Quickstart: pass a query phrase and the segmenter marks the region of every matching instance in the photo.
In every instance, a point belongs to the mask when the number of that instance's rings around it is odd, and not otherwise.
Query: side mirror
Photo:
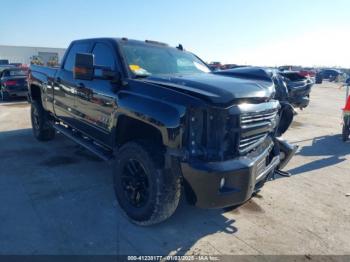
[[[77,53],[75,57],[75,62],[73,71],[74,79],[88,80],[92,80],[94,77],[94,58],[93,54],[89,53]]]

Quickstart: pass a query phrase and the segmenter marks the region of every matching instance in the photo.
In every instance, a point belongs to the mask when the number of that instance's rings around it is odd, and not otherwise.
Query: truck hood
[[[218,75],[211,73],[204,73],[202,74],[197,74],[172,76],[151,76],[141,80],[144,82],[158,85],[169,88],[195,96],[199,97],[212,103],[220,105],[227,105],[235,102],[244,101],[264,101],[271,98],[274,93],[274,86],[271,80],[246,79],[237,77],[229,77]]]

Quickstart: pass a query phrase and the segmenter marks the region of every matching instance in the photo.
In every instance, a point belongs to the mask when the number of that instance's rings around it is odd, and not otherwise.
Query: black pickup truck
[[[294,153],[282,139],[276,137],[280,104],[274,98],[274,86],[271,80],[233,78],[213,74],[204,62],[181,46],[174,48],[160,42],[131,40],[126,38],[100,38],[74,41],[69,47],[64,57],[60,68],[50,68],[32,65],[28,77],[29,99],[31,103],[31,116],[34,136],[39,140],[44,141],[53,139],[57,130],[102,158],[111,162],[113,166],[114,188],[120,207],[132,222],[141,225],[149,225],[161,222],[171,216],[177,207],[182,191],[191,203],[204,208],[217,208],[238,205],[248,200],[278,169],[283,167]],[[282,155],[281,148],[288,148]]]

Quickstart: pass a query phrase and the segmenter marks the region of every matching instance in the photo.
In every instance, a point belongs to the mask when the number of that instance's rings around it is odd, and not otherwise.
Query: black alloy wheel
[[[124,164],[123,171],[121,178],[122,185],[124,192],[125,196],[128,200],[131,205],[137,208],[143,207],[149,199],[149,183],[145,169],[139,161],[135,159],[130,159]]]
[[[126,142],[117,152],[113,170],[114,186],[115,193],[120,207],[129,220],[135,224],[143,226],[147,226],[159,223],[170,217],[175,211],[179,202],[181,191],[181,176],[172,168],[165,168],[164,153],[164,148],[149,141],[141,140]]]

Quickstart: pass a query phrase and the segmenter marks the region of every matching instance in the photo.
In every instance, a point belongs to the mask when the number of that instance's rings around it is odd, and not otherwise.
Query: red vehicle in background
[[[291,71],[298,72],[299,75],[306,78],[310,78],[314,83],[316,82],[317,84],[316,77],[316,70],[312,68],[307,67],[295,66],[280,66],[278,69],[283,72],[286,71]]]
[[[222,65],[220,62],[212,62],[208,64],[208,66],[212,71],[216,71],[221,69]]]
[[[3,101],[7,100],[14,97],[27,97],[28,92],[27,81],[28,70],[26,69],[15,67],[14,65],[10,65],[2,70],[1,69],[0,76],[0,99]]]
[[[316,76],[316,71],[312,69],[306,68],[299,70],[299,74],[305,77],[315,78]]]
[[[343,120],[342,137],[343,141],[346,142],[348,139],[349,141],[350,131],[350,79],[349,77],[346,81],[346,104],[344,108],[343,109]]]

